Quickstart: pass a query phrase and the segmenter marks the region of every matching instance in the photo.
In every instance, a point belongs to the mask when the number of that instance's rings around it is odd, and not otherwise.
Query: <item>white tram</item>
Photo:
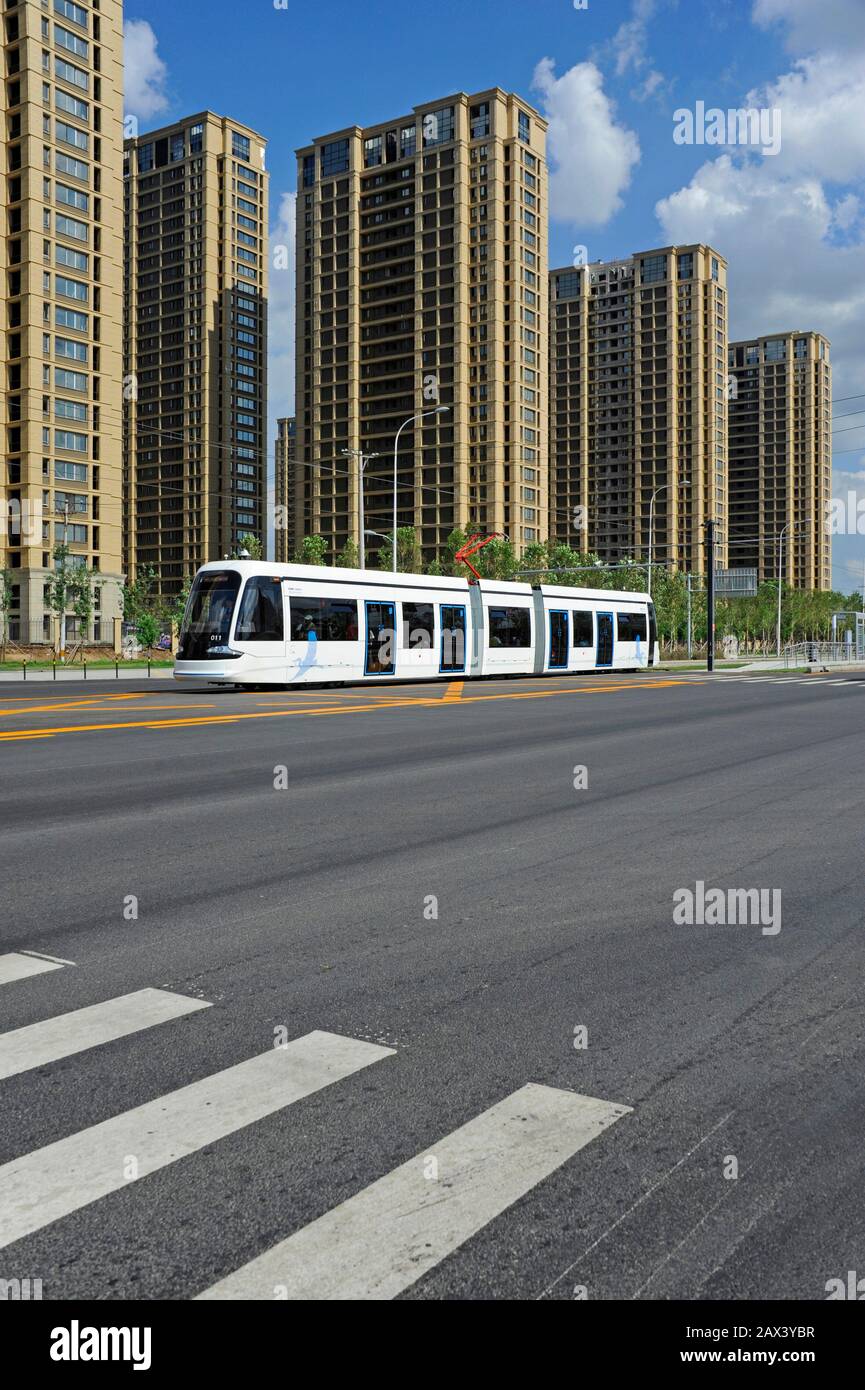
[[[381,682],[466,677],[558,674],[638,670],[658,664],[657,628],[653,604],[646,593],[467,579],[249,561],[227,561],[204,565],[195,577],[183,622],[174,672],[177,681],[202,681],[235,686]]]

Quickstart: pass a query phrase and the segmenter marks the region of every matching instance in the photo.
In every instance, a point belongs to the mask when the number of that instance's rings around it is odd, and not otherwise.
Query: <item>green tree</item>
[[[457,576],[464,577],[467,572],[463,563],[456,561],[455,557],[458,550],[466,545],[468,538],[465,532],[459,528],[454,528],[447,538],[439,558],[442,574],[450,576]]]
[[[517,564],[516,554],[512,542],[503,538],[494,538],[482,549],[476,552],[470,559],[483,578],[508,581],[513,580]]]
[[[359,568],[359,552],[357,544],[352,538],[348,538],[336,560],[336,566],[344,568]]]
[[[66,617],[70,601],[70,593],[73,583],[73,568],[70,564],[70,553],[67,546],[61,543],[56,545],[52,553],[54,568],[45,586],[46,603],[51,612],[60,620],[61,630],[60,644],[61,656],[65,661],[66,637]]]
[[[151,613],[143,612],[139,615],[136,625],[136,637],[140,646],[149,650],[153,647],[159,635],[160,630],[158,621]]]
[[[13,588],[13,570],[3,567],[0,571],[0,661],[5,661],[9,627],[9,618],[12,606]]]
[[[121,587],[121,598],[123,619],[129,623],[135,623],[142,612],[150,612],[154,610],[156,599],[154,592],[156,581],[156,569],[148,565],[142,565],[137,572],[136,579],[131,582],[126,579]]]
[[[402,573],[422,573],[422,560],[420,546],[416,531],[413,526],[397,527],[397,572]],[[391,570],[393,563],[393,531],[387,532],[377,555],[378,565],[381,570]]]
[[[78,620],[81,635],[82,649],[87,640],[88,630],[92,619],[94,603],[93,592],[93,573],[85,567],[73,569],[69,585],[69,598],[73,612]]]
[[[232,558],[236,559],[240,558],[240,552],[245,549],[248,553],[248,557],[253,560],[259,560],[263,558],[263,545],[261,539],[252,533],[244,533],[240,537],[233,554]]]
[[[153,616],[159,620],[169,623],[175,636],[179,633],[188,601],[194,577],[191,573],[185,577],[178,593],[163,600],[158,609],[151,612],[147,610],[147,616]]]
[[[543,584],[556,581],[548,575],[550,561],[548,545],[541,541],[528,543],[519,562],[518,571],[524,571],[523,575],[518,573],[518,578],[523,578],[533,584]]]
[[[324,566],[326,562],[327,542],[323,537],[317,535],[304,537],[301,543],[296,549],[293,556],[293,563],[300,564]]]

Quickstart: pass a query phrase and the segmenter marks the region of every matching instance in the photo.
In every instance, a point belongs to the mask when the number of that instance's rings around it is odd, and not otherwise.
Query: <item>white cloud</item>
[[[633,167],[641,159],[637,134],[616,122],[614,104],[603,90],[603,75],[593,62],[578,63],[559,78],[555,76],[553,59],[544,58],[536,66],[532,86],[543,95],[544,114],[549,121],[548,151],[553,167],[550,182],[550,211],[553,218],[583,227],[600,226],[606,223],[622,205],[622,193],[630,183]]]
[[[656,205],[663,242],[708,241],[722,251],[729,262],[731,335],[736,338],[797,328],[819,330],[831,339],[835,395],[839,398],[865,391],[865,347],[860,330],[865,311],[865,120],[865,53],[850,48],[844,52],[817,52],[796,60],[790,69],[758,92],[749,93],[742,105],[770,105],[781,110],[781,151],[772,159],[744,149],[730,151],[701,166],[687,184]],[[791,0],[758,0],[754,16],[763,24],[783,15],[795,24],[806,22],[811,11],[828,20],[829,38],[834,41],[853,12],[824,0],[818,5]],[[837,436],[837,449],[852,448],[851,436]],[[865,4],[857,0],[856,15],[865,16]]]
[[[616,74],[620,77],[632,69],[637,72],[648,63],[647,43],[648,39],[648,26],[656,10],[658,0],[633,0],[631,18],[621,25],[612,39],[612,46],[616,61]]]
[[[823,53],[797,60],[791,70],[760,90],[747,93],[745,106],[765,106],[781,111],[781,148],[776,160],[780,169],[796,173],[806,172],[818,178],[842,183],[862,177],[865,169],[865,55],[853,52],[846,55]]]
[[[666,80],[660,71],[652,69],[637,89],[632,90],[631,98],[639,102],[643,102],[663,90],[666,85]]]
[[[769,162],[737,162],[728,154],[702,166],[688,185],[657,204],[664,243],[704,241],[718,248],[729,262],[732,338],[796,329],[820,331],[832,340],[836,393],[842,395],[865,390],[865,352],[861,339],[861,324],[865,311],[865,242],[843,246],[830,242],[837,210],[818,179],[808,175],[788,176],[774,171]]]
[[[787,25],[787,46],[793,53],[807,53],[820,49],[847,50],[853,48],[865,48],[865,5],[862,0],[754,0],[753,19],[756,24],[767,29],[776,24]]]
[[[146,120],[167,109],[169,101],[166,89],[168,70],[166,65],[157,53],[157,38],[150,24],[146,20],[131,19],[124,21],[124,66],[125,110],[140,119]]]

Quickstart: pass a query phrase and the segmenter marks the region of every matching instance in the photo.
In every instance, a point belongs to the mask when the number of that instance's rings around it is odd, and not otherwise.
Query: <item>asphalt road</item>
[[[296,693],[179,690],[164,682],[71,694],[36,685],[0,693],[0,1030],[0,1278],[42,1278],[45,1298],[191,1298],[214,1288],[260,1296],[554,1299],[824,1299],[826,1282],[865,1267],[863,821],[862,738],[865,680],[685,678],[648,676]],[[673,894],[695,886],[780,890],[781,926],[677,924]]]

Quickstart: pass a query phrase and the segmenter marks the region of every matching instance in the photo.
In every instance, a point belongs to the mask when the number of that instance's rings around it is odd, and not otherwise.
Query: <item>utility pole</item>
[[[692,576],[690,572],[687,575],[687,653],[689,661],[692,657]]]
[[[714,668],[715,616],[715,590],[714,521],[710,519],[705,522],[706,533],[707,593],[707,671],[712,672]]]
[[[359,466],[358,486],[360,545],[359,566],[361,570],[365,570],[365,539],[364,476],[365,468],[369,462],[378,457],[379,453],[372,453],[365,455],[362,450],[343,449],[342,453],[348,457],[357,459]]]
[[[65,662],[66,644],[66,591],[65,587],[66,581],[66,560],[68,552],[69,501],[67,496],[64,502],[63,554],[63,598],[61,618],[61,636],[60,640],[61,652],[61,660]]]

